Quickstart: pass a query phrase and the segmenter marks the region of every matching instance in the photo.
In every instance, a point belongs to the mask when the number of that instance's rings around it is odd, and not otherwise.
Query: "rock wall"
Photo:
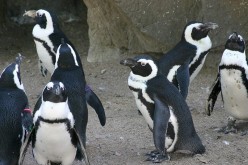
[[[87,20],[89,26],[89,30],[83,33],[88,33],[90,45],[88,52],[88,61],[94,62],[97,61],[105,61],[118,58],[123,54],[130,54],[140,52],[165,52],[176,44],[180,39],[183,27],[188,21],[195,20],[206,22],[214,22],[219,24],[219,28],[210,33],[213,43],[213,47],[223,51],[223,45],[231,32],[236,31],[243,35],[246,40],[248,37],[248,21],[247,17],[248,13],[248,0],[189,0],[165,0],[161,1],[149,0],[75,0],[68,1],[64,0],[49,1],[15,0],[0,0],[0,9],[4,9],[4,3],[8,12],[0,12],[0,23],[3,22],[4,15],[16,22],[20,24],[26,21],[20,18],[25,9],[50,8],[60,15],[67,17],[71,15],[81,17],[82,12],[87,14]],[[87,9],[87,13],[86,12],[82,4],[86,5]]]
[[[124,52],[130,53],[139,52],[145,52],[149,51],[156,52],[165,52],[176,44],[180,39],[184,25],[189,21],[196,20],[206,22],[214,22],[219,24],[219,28],[210,33],[213,43],[213,47],[223,51],[223,46],[227,38],[231,32],[236,31],[243,35],[245,39],[248,38],[248,26],[246,26],[248,22],[247,18],[248,10],[248,1],[244,0],[221,0],[217,1],[213,0],[187,0],[183,1],[179,0],[166,0],[162,1],[146,0],[131,0],[127,1],[121,0],[84,0],[88,10],[89,35],[90,41],[90,47],[88,55],[88,61],[100,61],[110,59],[104,57],[116,57]],[[215,65],[217,60],[213,60],[210,64]],[[217,58],[208,58],[212,60]]]

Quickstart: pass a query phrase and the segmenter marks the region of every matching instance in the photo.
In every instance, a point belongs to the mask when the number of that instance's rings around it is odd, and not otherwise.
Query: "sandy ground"
[[[89,120],[87,130],[87,152],[92,165],[136,165],[141,164],[148,165],[153,163],[143,161],[147,158],[143,155],[154,149],[152,134],[148,128],[142,116],[138,115],[133,96],[127,85],[127,80],[130,70],[120,65],[118,60],[105,63],[88,63],[86,60],[87,49],[87,44],[83,38],[71,37],[82,57],[82,60],[87,82],[97,94],[100,98],[105,108],[107,119],[106,125],[103,128],[100,124],[96,114],[93,109],[89,107]],[[214,70],[204,69],[191,84],[187,102],[190,107],[196,129],[203,143],[206,147],[206,153],[202,155],[189,156],[181,154],[171,153],[171,160],[160,164],[175,165],[212,164],[216,165],[225,164],[248,164],[248,156],[247,145],[248,135],[244,136],[240,135],[241,131],[248,128],[247,123],[240,121],[237,123],[239,130],[238,134],[228,134],[218,133],[216,129],[226,125],[227,114],[223,108],[221,98],[219,97],[212,116],[207,116],[204,111],[206,99],[211,85],[215,78],[216,68]],[[21,67],[22,78],[32,109],[37,100],[37,96],[49,80],[49,77],[43,78],[38,70],[36,51],[31,36],[31,27],[24,27],[30,29],[30,33],[23,33],[23,31],[17,31],[17,36],[9,36],[6,32],[0,40],[0,68],[1,70],[14,60],[17,53],[22,52],[26,57]],[[26,156],[24,165],[35,165],[36,163],[32,155],[31,150],[29,150]],[[82,35],[79,32],[77,36]],[[74,162],[75,165],[80,163]]]

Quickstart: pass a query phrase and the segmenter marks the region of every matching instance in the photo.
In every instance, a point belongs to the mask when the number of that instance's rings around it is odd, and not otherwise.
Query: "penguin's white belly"
[[[35,42],[37,53],[39,57],[39,58],[42,62],[42,65],[51,73],[53,73],[54,69],[54,65],[52,59],[52,58],[47,50],[43,45],[41,42],[34,40]]]
[[[172,152],[174,150],[174,146],[177,140],[178,131],[178,127],[177,120],[171,109],[170,111],[170,117],[169,122],[171,122],[174,128],[175,137],[176,138],[172,139],[168,136],[166,136],[165,141],[165,147],[167,150],[167,152]],[[145,119],[145,120],[152,131],[154,124],[152,118],[151,118],[147,108],[138,98],[138,92],[133,92],[133,94],[135,98],[136,104],[139,110]]]
[[[232,116],[237,119],[243,120],[247,120],[248,118],[248,104],[247,91],[242,81],[241,76],[241,71],[232,69],[223,69],[220,71],[221,81],[221,88],[223,96],[225,110]]]
[[[35,148],[33,148],[33,153],[35,158],[39,164],[41,164],[49,160],[51,161],[58,162],[66,162],[63,164],[71,164],[75,158],[76,154],[76,149],[71,142],[71,138],[65,123],[56,123],[52,124],[41,122],[40,121],[40,126],[39,126],[37,131],[36,138]]]

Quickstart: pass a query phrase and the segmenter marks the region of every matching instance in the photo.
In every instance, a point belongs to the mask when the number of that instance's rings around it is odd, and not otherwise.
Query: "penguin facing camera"
[[[154,163],[158,163],[170,159],[167,152],[180,151],[189,151],[194,154],[201,154],[205,152],[205,148],[195,130],[190,111],[185,100],[174,85],[160,72],[157,61],[150,56],[144,55],[133,57],[121,61],[120,64],[130,67],[131,71],[128,80],[128,85],[134,96],[136,104],[153,134],[153,137],[156,150],[153,151],[147,154],[148,156],[147,161],[151,161]]]
[[[237,129],[235,125],[236,120],[248,120],[248,109],[247,111],[248,103],[248,76],[247,78],[248,72],[248,68],[245,50],[246,49],[245,45],[245,41],[242,36],[235,32],[229,36],[226,42],[224,51],[222,55],[221,61],[218,68],[218,74],[216,79],[212,86],[212,89],[208,97],[207,102],[206,113],[210,116],[212,112],[219,93],[221,92],[222,98],[224,104],[224,108],[230,116],[228,118],[228,125],[221,130],[225,133],[233,132],[236,133]]]
[[[87,155],[80,137],[77,130],[75,128],[75,122],[76,122],[69,105],[68,106],[68,101],[67,90],[62,82],[54,81],[50,81],[45,87],[42,93],[41,100],[41,104],[39,108],[34,112],[33,127],[32,131],[29,135],[22,148],[19,163],[22,164],[28,145],[32,140],[32,147],[33,155],[37,162],[37,163],[41,165],[54,164],[71,165],[76,157],[77,150],[78,146],[83,152],[85,163],[89,165]]]
[[[51,75],[54,71],[56,60],[56,53],[62,39],[71,46],[74,51],[76,58],[77,63],[83,71],[83,67],[82,65],[80,56],[73,45],[60,28],[58,20],[55,14],[43,9],[37,10],[30,10],[25,12],[23,16],[28,16],[34,18],[36,23],[32,31],[33,37],[35,43],[38,56],[38,62],[42,76],[46,76],[48,71]],[[101,125],[104,126],[106,122],[106,119],[103,105],[98,97],[88,85],[86,85],[84,90],[86,94],[87,103],[96,111],[100,120]],[[84,80],[86,78],[82,75]]]
[[[22,56],[20,55],[16,57],[16,61],[6,67],[2,72],[0,76],[0,131],[1,129],[0,138],[0,164],[5,165],[17,165],[20,154],[21,145],[22,145],[25,139],[28,132],[29,132],[32,125],[32,118],[31,111],[29,108],[28,99],[25,93],[24,87],[21,78],[20,67]]]

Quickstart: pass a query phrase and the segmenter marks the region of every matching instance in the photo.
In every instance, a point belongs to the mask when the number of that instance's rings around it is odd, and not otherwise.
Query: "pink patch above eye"
[[[22,111],[29,113],[33,113],[32,112],[30,108],[26,108]]]

